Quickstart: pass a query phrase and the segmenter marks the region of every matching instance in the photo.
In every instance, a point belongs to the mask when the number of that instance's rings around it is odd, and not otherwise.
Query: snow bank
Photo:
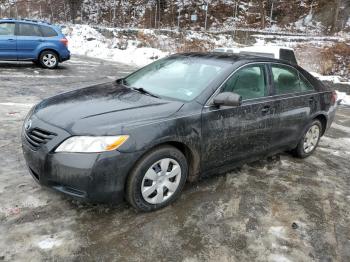
[[[350,106],[350,95],[348,95],[344,92],[342,92],[336,91],[337,95],[337,100],[340,101],[340,104]]]
[[[129,64],[133,64],[139,66],[143,66],[150,63],[159,58],[165,57],[168,53],[154,48],[138,47],[139,41],[126,40],[123,44],[123,48],[118,48],[118,44],[124,40],[122,39],[114,38],[108,39],[96,30],[88,25],[75,25],[73,26],[69,26],[64,29],[64,33],[66,34],[69,41],[69,48],[72,54],[83,55],[118,62]]]
[[[312,75],[322,81],[327,81],[332,82],[336,84],[341,84],[350,85],[350,82],[344,82],[340,76],[333,75],[325,76],[315,72],[310,72]],[[340,101],[340,104],[350,106],[350,95],[346,94],[348,93],[337,91],[336,89],[337,97],[337,101]]]
[[[327,81],[332,82],[336,84],[343,84],[350,85],[350,82],[346,82],[341,80],[343,79],[339,76],[335,75],[322,75],[318,73],[314,72],[310,72],[312,75],[322,81]]]

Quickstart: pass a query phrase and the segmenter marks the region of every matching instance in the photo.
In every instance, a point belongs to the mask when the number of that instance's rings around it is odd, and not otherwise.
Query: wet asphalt
[[[137,213],[125,203],[117,206],[93,205],[76,201],[36,184],[25,167],[20,144],[20,129],[26,114],[33,104],[48,96],[97,83],[112,81],[131,72],[135,67],[84,57],[75,57],[54,71],[43,70],[29,63],[0,63],[0,261],[350,261],[350,108],[339,107],[334,125],[321,140],[319,147],[311,157],[303,160],[294,158],[287,153],[247,165],[226,174],[213,177],[187,185],[180,199],[170,206],[152,213]]]

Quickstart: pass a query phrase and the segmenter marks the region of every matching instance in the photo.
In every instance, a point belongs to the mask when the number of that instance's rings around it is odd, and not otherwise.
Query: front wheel
[[[142,211],[150,211],[159,209],[168,205],[176,199],[180,194],[187,179],[188,169],[187,161],[182,152],[175,148],[170,146],[163,146],[149,152],[138,162],[128,178],[126,192],[127,201],[136,209]]]
[[[40,56],[39,61],[41,65],[45,68],[50,69],[55,69],[58,65],[59,61],[58,57],[56,53],[52,51],[45,51],[40,54]]]
[[[314,120],[308,127],[302,138],[299,142],[297,147],[295,148],[294,152],[296,156],[301,158],[305,158],[311,155],[315,150],[318,145],[321,136],[322,126],[321,122],[318,120]]]

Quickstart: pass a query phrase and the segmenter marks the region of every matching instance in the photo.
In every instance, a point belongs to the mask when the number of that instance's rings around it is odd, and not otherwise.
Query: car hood
[[[180,109],[183,103],[178,101],[171,101],[152,97],[113,82],[93,86],[61,94],[44,100],[36,106],[33,114],[40,119],[48,123],[64,129],[72,134],[110,134],[123,133],[123,128],[131,126],[144,124],[169,117]]]

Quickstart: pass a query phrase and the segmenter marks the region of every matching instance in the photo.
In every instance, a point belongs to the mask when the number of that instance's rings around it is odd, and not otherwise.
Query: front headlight
[[[120,136],[77,136],[71,137],[66,140],[59,145],[55,152],[65,152],[86,153],[95,153],[115,150],[123,144],[129,137],[128,135],[122,135]]]

